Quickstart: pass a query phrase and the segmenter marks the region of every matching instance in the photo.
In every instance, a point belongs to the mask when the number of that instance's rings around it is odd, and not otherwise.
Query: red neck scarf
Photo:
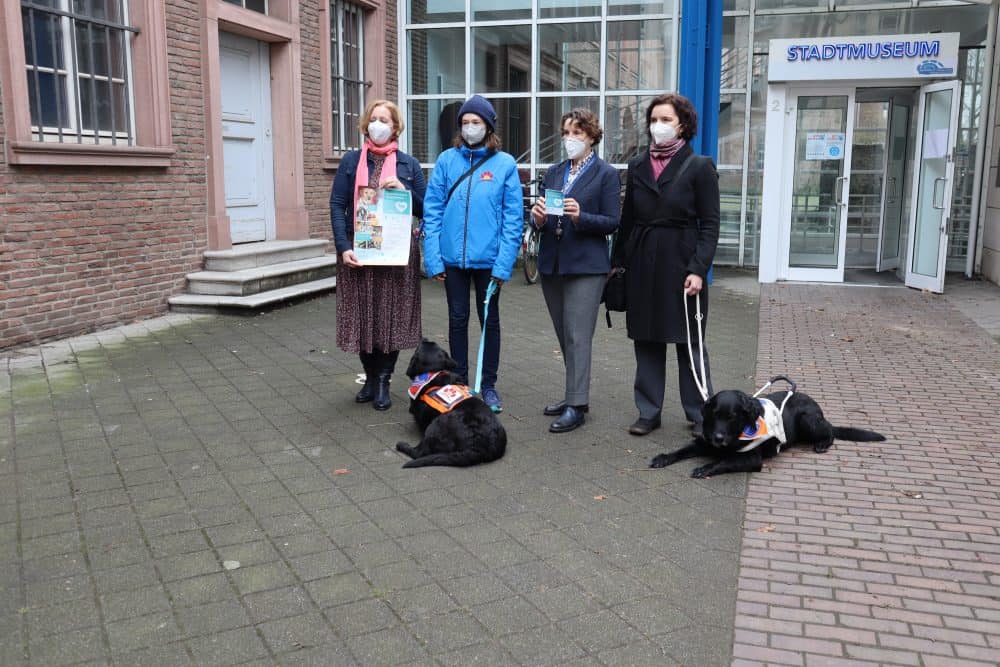
[[[676,138],[665,142],[661,144],[651,144],[649,150],[651,159],[651,163],[654,179],[658,179],[672,158],[687,142],[682,138]]]
[[[376,187],[380,187],[381,183],[390,178],[397,177],[396,161],[397,141],[393,140],[381,146],[375,145],[371,140],[366,138],[362,146],[355,181],[355,202],[357,202],[360,189],[370,186],[369,179],[368,156],[369,151],[377,155],[386,156]]]

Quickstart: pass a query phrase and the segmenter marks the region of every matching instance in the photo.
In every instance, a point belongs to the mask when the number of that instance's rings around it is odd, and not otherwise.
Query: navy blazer
[[[548,214],[544,225],[537,227],[541,234],[538,263],[541,274],[606,274],[611,267],[606,236],[617,230],[620,218],[620,178],[616,169],[595,155],[592,163],[574,182],[567,196],[576,200],[580,207],[579,220],[574,224],[568,216],[562,216],[562,235],[557,240],[555,232],[560,217]],[[565,181],[570,161],[566,160],[548,169],[543,184],[545,189],[561,190]]]
[[[338,258],[344,251],[353,249],[354,191],[355,177],[360,159],[361,150],[353,150],[344,155],[337,170],[330,196],[331,221]],[[397,179],[411,192],[414,217],[421,218],[423,214],[423,200],[426,188],[426,180],[418,160],[398,149],[396,153]],[[375,167],[369,159],[369,173]]]

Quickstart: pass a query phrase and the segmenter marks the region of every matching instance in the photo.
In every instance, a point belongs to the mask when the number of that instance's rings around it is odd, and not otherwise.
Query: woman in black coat
[[[565,113],[561,120],[561,134],[568,159],[548,169],[544,182],[545,191],[563,192],[565,209],[562,215],[551,214],[546,210],[544,197],[535,202],[531,212],[532,224],[542,233],[538,261],[543,293],[558,340],[566,369],[564,398],[542,410],[545,415],[560,417],[551,424],[549,431],[556,433],[568,432],[583,424],[589,403],[592,340],[602,292],[610,264],[606,237],[618,228],[620,209],[620,179],[616,169],[597,156],[594,149],[604,135],[597,116],[587,109],[579,108]]]
[[[633,392],[640,417],[628,429],[633,435],[645,435],[660,426],[665,382],[666,345],[672,343],[676,345],[681,403],[687,419],[700,433],[702,397],[690,367],[692,354],[700,373],[700,355],[704,355],[705,389],[712,394],[707,349],[698,334],[695,299],[701,304],[703,332],[707,321],[708,299],[706,277],[716,252],[720,223],[720,199],[717,173],[711,159],[696,156],[687,142],[697,131],[697,116],[689,99],[677,94],[664,94],[653,99],[646,112],[646,126],[651,140],[649,151],[629,162],[620,231],[613,255],[614,266],[626,268],[627,311],[626,316],[628,335],[634,342],[637,367]],[[685,318],[685,302],[687,298],[692,346],[689,350]]]

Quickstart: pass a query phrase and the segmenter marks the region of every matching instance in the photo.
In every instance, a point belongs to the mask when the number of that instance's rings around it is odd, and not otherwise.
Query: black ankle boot
[[[390,393],[390,387],[391,371],[379,371],[377,378],[374,401],[374,409],[381,411],[388,410],[392,405]]]
[[[354,400],[358,403],[363,403],[370,402],[375,398],[376,378],[376,371],[371,359],[372,355],[367,353],[361,353],[360,357],[365,371],[366,377],[365,382],[361,390],[356,395]]]

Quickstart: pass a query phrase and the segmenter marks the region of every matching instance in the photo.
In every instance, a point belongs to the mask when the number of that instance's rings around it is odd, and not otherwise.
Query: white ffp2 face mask
[[[377,145],[383,145],[390,139],[392,132],[392,127],[388,124],[382,121],[376,120],[372,120],[368,125],[368,137]]]
[[[463,124],[461,130],[463,139],[471,146],[477,145],[482,142],[486,134],[486,126],[483,124],[470,124]]]
[[[570,137],[563,138],[564,149],[567,155],[571,159],[576,159],[582,155],[586,149],[586,143],[582,140]]]
[[[675,126],[667,123],[655,122],[650,125],[650,132],[655,144],[661,144],[677,138],[677,130]]]

